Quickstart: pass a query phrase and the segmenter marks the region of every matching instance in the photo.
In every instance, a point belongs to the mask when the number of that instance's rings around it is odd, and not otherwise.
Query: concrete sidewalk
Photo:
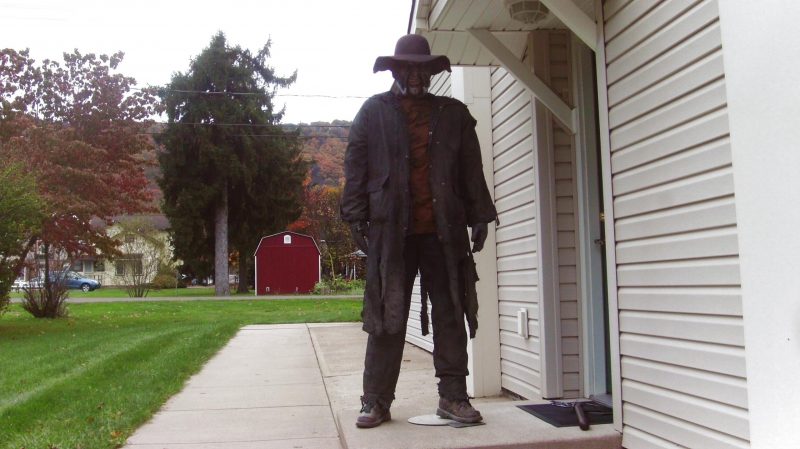
[[[396,399],[392,408],[393,420],[375,429],[358,429],[353,425],[360,409],[361,375],[366,338],[358,323],[333,324],[258,325],[245,327],[188,382],[184,390],[169,400],[153,418],[128,439],[126,448],[133,449],[251,449],[306,448],[317,449],[468,448],[617,449],[621,448],[620,435],[609,425],[595,425],[586,433],[576,428],[555,428],[514,407],[531,401],[520,402],[501,397],[472,401],[485,417],[486,425],[466,428],[414,426],[406,421],[409,417],[434,413],[438,402],[431,355],[411,345],[406,346]]]

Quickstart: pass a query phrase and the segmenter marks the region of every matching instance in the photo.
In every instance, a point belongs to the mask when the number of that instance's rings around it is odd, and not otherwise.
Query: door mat
[[[572,402],[566,402],[554,401],[550,404],[521,405],[517,407],[531,414],[556,427],[566,427],[579,425],[578,419],[573,407]],[[612,409],[596,402],[592,401],[582,402],[582,407],[586,413],[590,425],[599,424],[608,424],[613,423],[613,413]]]

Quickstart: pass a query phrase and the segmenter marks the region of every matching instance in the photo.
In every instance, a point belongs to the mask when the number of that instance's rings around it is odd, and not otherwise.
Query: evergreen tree
[[[163,175],[160,185],[164,195],[163,210],[171,221],[175,255],[198,275],[210,272],[212,253],[215,279],[215,291],[218,296],[228,294],[229,240],[240,255],[240,272],[247,272],[247,263],[261,234],[279,231],[299,215],[305,163],[301,160],[297,134],[283,131],[279,125],[284,111],[275,111],[272,99],[276,88],[289,86],[296,80],[296,74],[280,78],[268,64],[270,41],[255,54],[238,46],[229,46],[224,35],[220,33],[213,37],[209,46],[193,60],[187,73],[176,73],[167,87],[161,91],[169,121],[159,139],[166,149],[159,157]]]

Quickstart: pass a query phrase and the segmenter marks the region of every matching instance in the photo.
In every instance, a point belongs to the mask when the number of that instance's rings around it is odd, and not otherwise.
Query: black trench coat
[[[410,144],[405,115],[394,93],[388,92],[371,97],[365,102],[352,123],[345,159],[345,184],[341,206],[341,218],[347,222],[365,221],[369,223],[368,242],[367,278],[362,316],[364,330],[373,335],[392,334],[405,331],[404,265],[403,254],[405,238],[409,231],[411,220],[411,202],[409,186],[409,162]],[[471,338],[477,329],[477,296],[475,292],[476,275],[466,226],[495,221],[496,211],[484,179],[479,145],[475,131],[475,121],[464,104],[455,99],[430,95],[433,102],[428,148],[430,164],[429,178],[438,238],[442,244],[448,276],[450,296],[458,313],[467,317]]]

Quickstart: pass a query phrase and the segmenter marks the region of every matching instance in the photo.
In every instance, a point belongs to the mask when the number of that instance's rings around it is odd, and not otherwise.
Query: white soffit
[[[502,66],[501,62],[491,54],[476,40],[465,32],[470,29],[488,29],[518,60],[523,58],[529,32],[536,29],[563,29],[568,28],[557,18],[554,10],[542,21],[532,25],[511,19],[504,0],[418,0],[415,15],[415,33],[425,36],[431,44],[432,53],[446,55],[454,66]],[[594,0],[565,0],[572,2],[569,7],[559,9],[559,15],[567,14],[584,28],[594,15]],[[582,11],[586,16],[581,16]]]

